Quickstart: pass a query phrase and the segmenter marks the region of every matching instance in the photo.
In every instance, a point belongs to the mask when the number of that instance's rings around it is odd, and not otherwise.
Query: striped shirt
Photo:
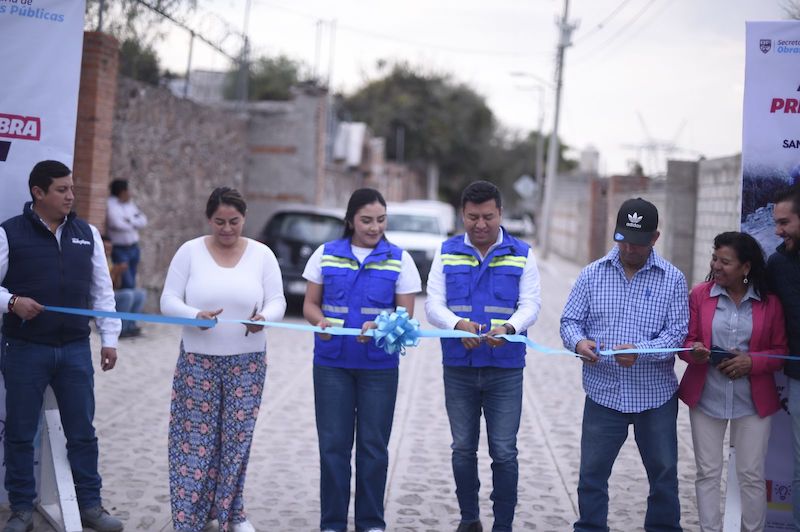
[[[632,344],[640,348],[680,348],[688,331],[688,295],[686,282],[682,273],[653,250],[644,265],[629,281],[626,277],[616,246],[607,255],[584,268],[574,285],[562,314],[560,332],[565,347],[573,350],[581,339],[596,340],[604,350],[623,344]],[[633,366],[625,369],[617,363],[615,357],[602,357],[596,364],[583,364],[583,387],[588,396],[597,403],[623,413],[636,413],[661,406],[675,394],[678,385],[674,370],[674,353],[652,354],[640,354]]]

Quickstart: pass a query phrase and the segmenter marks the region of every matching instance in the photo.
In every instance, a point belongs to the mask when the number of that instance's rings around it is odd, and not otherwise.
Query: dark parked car
[[[260,236],[260,240],[270,247],[276,256],[282,273],[285,297],[290,300],[302,299],[305,293],[306,281],[301,277],[307,261],[320,244],[342,237],[344,224],[344,211],[307,205],[285,205],[275,212],[265,226]]]

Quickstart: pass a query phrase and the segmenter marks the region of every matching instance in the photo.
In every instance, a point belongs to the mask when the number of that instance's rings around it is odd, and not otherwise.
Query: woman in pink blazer
[[[679,396],[690,408],[690,418],[697,470],[696,491],[701,531],[722,531],[720,478],[722,470],[724,433],[729,422],[731,427],[730,441],[736,450],[736,468],[742,499],[742,531],[764,530],[766,511],[764,464],[770,429],[770,416],[780,408],[773,374],[782,367],[783,360],[758,354],[788,354],[783,311],[777,297],[767,293],[765,264],[761,247],[752,236],[739,232],[726,232],[715,236],[708,280],[696,286],[690,294],[690,321],[685,346],[693,349],[679,354],[688,364],[679,388]]]

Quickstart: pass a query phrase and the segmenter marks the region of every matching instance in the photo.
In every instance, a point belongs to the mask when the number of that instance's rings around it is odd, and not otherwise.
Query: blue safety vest
[[[396,286],[401,269],[402,250],[382,239],[361,265],[352,253],[350,238],[343,238],[325,244],[321,261],[322,279],[322,310],[325,317],[335,326],[361,328],[364,322],[374,320],[381,311],[394,311]],[[333,336],[328,340],[323,340],[315,334],[314,364],[328,366],[359,369],[384,369],[397,367],[399,362],[398,354],[389,355],[372,341],[359,344],[353,336]]]
[[[442,244],[441,257],[446,286],[446,302],[449,309],[459,317],[484,325],[484,332],[505,323],[516,310],[520,293],[520,279],[527,260],[529,245],[511,236],[504,230],[502,243],[495,247],[482,262],[476,249],[465,244],[463,235],[454,236]],[[524,344],[508,342],[501,346],[492,348],[483,341],[479,347],[469,350],[464,347],[460,339],[442,339],[443,361],[445,365],[454,366],[524,368],[526,348]]]

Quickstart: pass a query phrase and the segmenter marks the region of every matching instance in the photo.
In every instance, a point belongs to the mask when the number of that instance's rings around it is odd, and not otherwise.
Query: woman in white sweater
[[[173,383],[169,436],[169,473],[173,526],[178,531],[201,531],[209,520],[217,518],[221,531],[249,532],[255,529],[246,519],[243,502],[243,489],[252,436],[258,414],[266,372],[266,336],[261,326],[221,323],[212,328],[184,327],[180,352]],[[165,315],[205,319],[224,318],[275,321],[282,319],[286,307],[280,270],[273,252],[261,243],[241,236],[245,220],[246,204],[239,192],[227,187],[219,187],[212,192],[205,209],[211,234],[185,242],[176,253],[170,265],[161,299],[161,310]]]

